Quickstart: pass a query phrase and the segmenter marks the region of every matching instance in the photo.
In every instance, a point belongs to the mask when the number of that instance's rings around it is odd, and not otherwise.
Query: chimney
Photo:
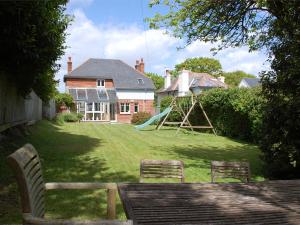
[[[140,71],[140,65],[139,60],[136,60],[136,62],[135,69],[139,71]]]
[[[67,67],[67,71],[68,73],[72,72],[72,58],[70,57],[68,57]]]
[[[217,78],[220,82],[225,83],[225,77],[224,76],[220,76]]]
[[[167,68],[165,72],[166,76],[165,74],[164,84],[164,88],[168,88],[171,84],[171,76],[169,68],[168,70]]]
[[[178,83],[179,81],[178,90],[178,96],[186,96],[188,94],[189,90],[189,71],[187,70],[182,70],[180,74],[179,73]]]
[[[143,59],[142,57],[139,65],[140,65],[139,69],[140,67],[140,72],[143,73],[144,73],[145,64],[144,63]]]

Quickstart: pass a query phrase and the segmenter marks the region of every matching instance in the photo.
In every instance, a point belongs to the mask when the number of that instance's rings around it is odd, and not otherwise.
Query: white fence
[[[25,99],[18,95],[16,87],[11,84],[2,78],[0,76],[0,132],[6,129],[17,125],[30,123],[34,123],[34,122],[42,119],[43,104],[41,99],[32,91]],[[49,118],[52,119],[50,116],[53,116],[53,111],[55,111],[55,104],[51,103],[53,108],[49,109],[45,109],[46,112],[49,111]]]

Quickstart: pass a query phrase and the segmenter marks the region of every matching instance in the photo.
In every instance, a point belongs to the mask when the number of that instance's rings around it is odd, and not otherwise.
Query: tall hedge
[[[263,110],[265,100],[262,97],[260,88],[251,89],[239,88],[226,89],[228,90],[220,89],[212,89],[204,93],[200,98],[204,108],[218,133],[226,136],[239,138],[245,140],[258,142],[261,134]]]
[[[218,134],[254,142],[259,142],[262,124],[262,113],[265,101],[262,97],[260,88],[248,89],[230,88],[232,89],[213,89],[206,91],[196,99],[201,102],[207,114]],[[191,123],[194,125],[204,125],[206,122],[201,111],[200,107],[195,107],[189,118]],[[170,104],[172,97],[168,96],[162,100],[161,105],[162,110]],[[188,98],[184,100],[179,100],[179,104],[186,110],[189,106],[190,99]],[[172,112],[169,119],[172,121],[180,121],[181,119],[180,115],[176,112]]]

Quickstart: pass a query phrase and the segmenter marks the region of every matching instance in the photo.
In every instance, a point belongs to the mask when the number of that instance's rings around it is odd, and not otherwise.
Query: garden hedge
[[[218,134],[226,136],[254,142],[259,142],[262,125],[262,114],[265,101],[261,94],[261,88],[254,88],[250,89],[242,88],[243,89],[235,88],[228,89],[213,89],[203,92],[203,94],[197,97],[197,101],[200,100],[207,114]],[[197,106],[190,115],[189,120],[194,125],[205,125],[207,124],[199,106]],[[161,103],[161,110],[164,110],[170,104],[172,97],[168,96],[163,99]],[[180,121],[181,119],[179,114],[173,111],[170,115],[170,121]],[[188,110],[190,99],[185,100],[179,100],[179,104],[186,110]]]

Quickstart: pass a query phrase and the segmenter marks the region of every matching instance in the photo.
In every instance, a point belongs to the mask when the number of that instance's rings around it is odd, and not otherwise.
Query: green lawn
[[[176,136],[176,130],[167,127],[157,132],[152,126],[143,131],[136,131],[131,125],[87,123],[70,123],[62,126],[58,126],[46,121],[41,121],[31,129],[31,135],[17,141],[15,146],[28,142],[34,144],[42,159],[45,181],[86,181],[109,182],[137,182],[139,177],[139,163],[141,159],[179,159],[184,161],[186,182],[210,182],[210,160],[247,160],[251,163],[252,178],[256,180],[262,180],[261,169],[261,162],[259,158],[259,150],[255,145],[205,133],[194,133],[183,131]],[[47,217],[56,218],[70,218],[91,219],[105,217],[106,209],[104,191],[67,191],[50,191],[47,195]],[[5,165],[0,164],[2,187],[0,194],[0,203],[6,205],[0,207],[0,224],[20,223],[19,205],[17,200],[14,181],[9,170]],[[124,218],[122,207],[118,202],[118,218]],[[2,163],[5,154],[8,155],[8,149],[0,154]]]

